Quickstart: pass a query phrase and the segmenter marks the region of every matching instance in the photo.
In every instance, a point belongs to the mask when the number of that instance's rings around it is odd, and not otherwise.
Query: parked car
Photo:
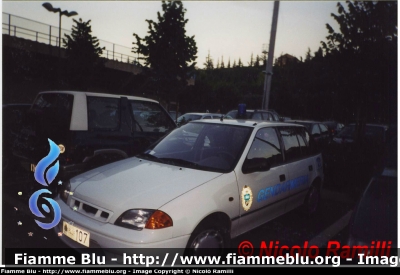
[[[324,180],[321,154],[314,150],[308,134],[304,126],[294,124],[245,121],[232,119],[222,120],[194,120],[176,129],[148,149],[145,153],[97,168],[77,176],[63,183],[60,195],[56,200],[61,209],[62,217],[59,224],[54,230],[62,233],[61,240],[69,246],[75,248],[174,248],[187,249],[188,254],[197,254],[203,248],[212,248],[216,251],[228,247],[231,239],[301,206],[304,214],[308,217],[317,211]]]
[[[177,118],[177,125],[180,126],[181,126],[189,122],[194,120],[207,119],[220,119],[223,115],[224,114],[214,113],[185,113],[185,114]]]
[[[169,111],[169,113],[172,119],[176,122],[178,117],[180,117],[182,115],[179,111],[178,113],[175,111]]]
[[[28,113],[27,120],[19,132],[13,147],[13,153],[25,169],[34,171],[36,164],[49,153],[49,139],[56,143],[64,145],[65,153],[59,155],[59,178],[67,178],[90,169],[143,152],[147,147],[172,130],[177,126],[163,107],[157,101],[139,97],[98,93],[70,91],[50,91],[38,93]]]
[[[327,148],[324,158],[327,168],[326,172],[334,176],[339,177],[336,181],[338,184],[349,185],[349,188],[355,188],[359,191],[363,190],[366,186],[354,186],[363,182],[367,182],[369,178],[381,168],[384,162],[385,150],[387,143],[387,137],[388,125],[367,124],[360,128],[360,132],[357,139],[357,129],[356,124],[349,124],[342,129],[337,135],[333,137],[332,141]]]
[[[380,247],[389,246],[393,248],[390,252],[394,255],[396,255],[398,244],[398,189],[397,166],[397,133],[391,140],[387,148],[387,154],[385,158],[385,165],[383,170],[379,175],[372,177],[354,209],[349,224],[349,231],[348,244],[351,248],[355,245],[360,246],[364,245],[370,247],[374,241],[377,248],[380,241]],[[372,251],[364,251],[366,254]]]
[[[328,128],[324,123],[316,121],[302,120],[285,120],[285,122],[299,124],[305,126],[309,132],[316,143],[320,150],[324,153],[326,149],[330,140],[330,136]]]
[[[342,130],[344,126],[344,124],[336,121],[324,121],[323,124],[327,126],[331,136],[332,137],[334,136]]]
[[[272,111],[261,110],[257,109],[253,110],[254,109],[248,109],[250,110],[245,110],[245,111],[242,116],[239,110],[233,110],[229,111],[226,115],[231,117],[235,119],[239,119],[243,118],[252,120],[265,121],[274,121],[278,122],[279,121],[283,121],[276,112]]]
[[[3,139],[2,154],[2,170],[4,176],[10,172],[18,171],[18,163],[14,157],[12,149],[16,136],[20,128],[21,124],[25,121],[26,117],[26,113],[32,105],[30,104],[3,104],[2,113],[3,120],[2,121],[2,128],[3,132],[2,135]]]

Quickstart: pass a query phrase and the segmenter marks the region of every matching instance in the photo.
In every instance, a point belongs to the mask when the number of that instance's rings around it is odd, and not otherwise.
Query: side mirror
[[[246,159],[244,163],[242,168],[242,172],[245,174],[256,172],[262,172],[267,171],[269,170],[271,166],[268,160],[264,158],[254,158],[252,159]]]

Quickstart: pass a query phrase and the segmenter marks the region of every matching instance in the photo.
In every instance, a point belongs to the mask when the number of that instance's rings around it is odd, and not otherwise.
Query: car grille
[[[99,221],[104,222],[108,222],[111,217],[113,213],[111,211],[97,207],[81,200],[72,197],[71,201],[70,206],[73,210],[78,212],[84,215]]]

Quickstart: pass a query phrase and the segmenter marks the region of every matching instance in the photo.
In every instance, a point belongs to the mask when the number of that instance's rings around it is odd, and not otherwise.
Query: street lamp
[[[65,15],[69,17],[73,16],[78,15],[78,13],[74,11],[68,12],[67,10],[61,11],[61,9],[59,8],[53,8],[53,7],[50,3],[47,2],[42,4],[42,6],[48,10],[48,11],[56,13],[58,12],[59,14],[59,49],[62,47],[61,46],[61,19],[62,15]],[[60,54],[60,50],[59,51],[59,55]]]

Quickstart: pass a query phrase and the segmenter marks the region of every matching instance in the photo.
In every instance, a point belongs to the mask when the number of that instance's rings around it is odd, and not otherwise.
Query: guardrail
[[[2,33],[8,35],[26,39],[58,47],[60,42],[58,37],[59,31],[59,27],[49,25],[29,19],[13,15],[3,12],[2,21]],[[101,57],[126,63],[138,65],[144,65],[139,59],[139,55],[135,55],[131,52],[131,48],[120,45],[99,39],[99,46],[105,48]],[[61,29],[61,38],[66,34],[70,35],[73,32],[65,29]],[[64,48],[64,47],[61,43],[61,47]]]

